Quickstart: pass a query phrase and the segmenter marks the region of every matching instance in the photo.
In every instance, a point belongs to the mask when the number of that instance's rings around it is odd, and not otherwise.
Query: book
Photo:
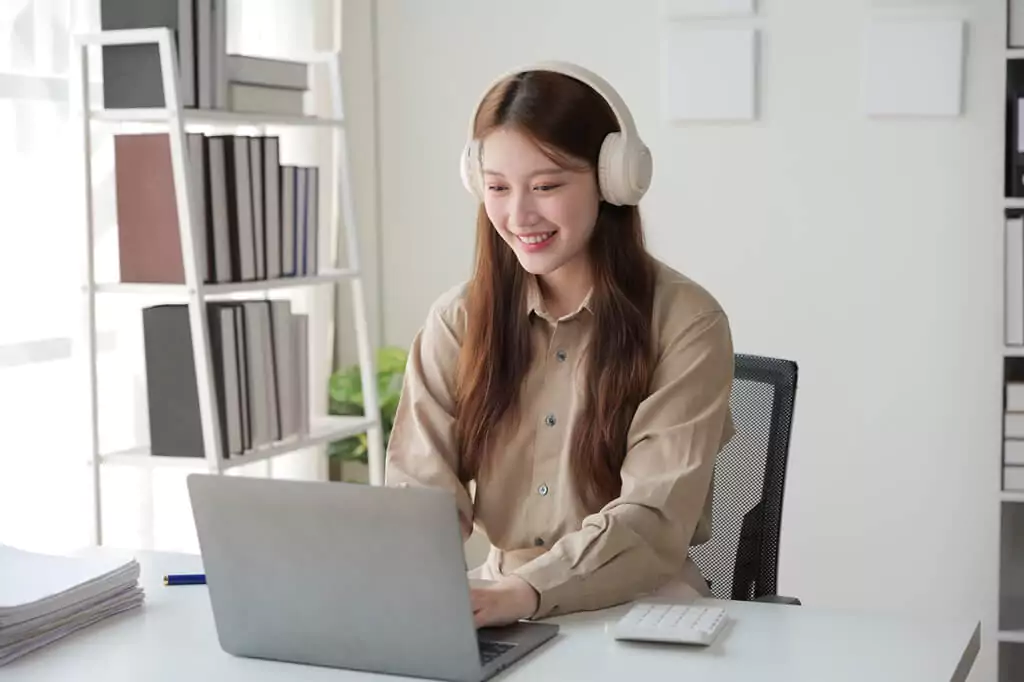
[[[137,29],[163,27],[171,29],[178,60],[179,83],[178,88],[182,107],[193,108],[197,106],[197,69],[194,0],[100,0],[100,24],[102,30]],[[167,106],[163,86],[159,49],[155,43],[102,46],[103,78],[103,107],[108,108],[159,108]]]

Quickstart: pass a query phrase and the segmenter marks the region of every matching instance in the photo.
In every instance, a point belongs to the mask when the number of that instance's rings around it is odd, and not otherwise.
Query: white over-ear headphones
[[[599,186],[603,200],[616,205],[636,205],[649,188],[653,170],[651,153],[640,137],[628,107],[610,84],[593,72],[572,63],[547,61],[526,66],[509,71],[491,84],[485,94],[499,82],[509,76],[526,71],[548,71],[563,74],[577,79],[589,86],[606,100],[618,120],[621,132],[612,132],[605,137],[599,153],[598,172]],[[474,138],[474,127],[480,104],[479,102],[470,119],[469,139],[463,151],[460,169],[463,182],[467,189],[479,198],[483,198],[482,175],[480,164],[480,142]]]

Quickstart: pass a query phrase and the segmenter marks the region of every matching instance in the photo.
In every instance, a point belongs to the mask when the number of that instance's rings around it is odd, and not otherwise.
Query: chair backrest
[[[716,462],[713,489],[712,535],[707,542],[691,548],[690,554],[718,599],[749,600],[776,593],[780,534],[786,471],[797,384],[797,364],[791,361],[766,357],[737,354],[735,358],[735,375],[730,397],[736,433],[719,455]]]

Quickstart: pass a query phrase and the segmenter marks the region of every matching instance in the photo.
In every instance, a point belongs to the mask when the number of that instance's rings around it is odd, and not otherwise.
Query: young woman
[[[709,591],[687,550],[710,536],[711,484],[716,455],[733,433],[729,404],[734,359],[729,323],[721,307],[703,287],[651,257],[646,251],[637,205],[651,178],[651,160],[616,92],[594,74],[570,64],[546,63],[504,77],[487,91],[475,115],[463,162],[463,180],[480,199],[475,270],[470,280],[439,297],[411,346],[403,390],[387,452],[386,484],[441,486],[455,494],[465,539],[477,523],[493,545],[486,563],[472,575],[495,581],[471,594],[478,627],[605,607],[663,590]]]

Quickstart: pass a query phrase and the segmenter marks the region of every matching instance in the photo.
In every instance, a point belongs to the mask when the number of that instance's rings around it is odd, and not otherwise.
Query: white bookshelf
[[[84,264],[82,342],[88,370],[88,403],[94,507],[93,540],[102,545],[102,497],[101,470],[102,466],[157,467],[184,467],[218,474],[243,466],[365,432],[368,440],[370,485],[383,483],[384,456],[373,349],[370,344],[367,309],[360,267],[358,234],[352,202],[342,99],[340,54],[336,52],[312,55],[306,60],[312,68],[325,67],[330,75],[331,117],[265,115],[216,110],[186,109],[180,106],[175,48],[169,28],[110,31],[75,36],[73,55],[72,88],[81,124],[86,234]],[[227,458],[221,450],[220,423],[212,371],[206,303],[212,300],[242,296],[268,297],[271,292],[305,287],[340,286],[350,290],[366,417],[346,417],[321,414],[309,415],[309,428],[293,436]],[[232,130],[262,130],[272,127],[321,127],[333,134],[332,168],[337,171],[337,182],[323,198],[330,207],[330,235],[320,250],[320,265],[316,275],[224,284],[205,284],[200,274],[204,223],[194,213],[193,184],[186,155],[186,130],[208,127]],[[193,457],[154,456],[146,445],[116,452],[102,452],[99,440],[96,298],[109,295],[154,297],[163,302],[187,302],[198,392],[204,451]],[[96,125],[142,124],[145,131],[154,126],[168,131],[184,268],[184,284],[98,282],[95,276],[95,241],[91,154],[92,139]],[[136,109],[93,109],[87,82],[90,51],[106,45],[155,43],[159,50],[165,107]],[[329,377],[311,368],[308,389],[327,391]],[[338,240],[345,240],[348,263],[340,263]],[[124,132],[144,132],[137,126]]]

